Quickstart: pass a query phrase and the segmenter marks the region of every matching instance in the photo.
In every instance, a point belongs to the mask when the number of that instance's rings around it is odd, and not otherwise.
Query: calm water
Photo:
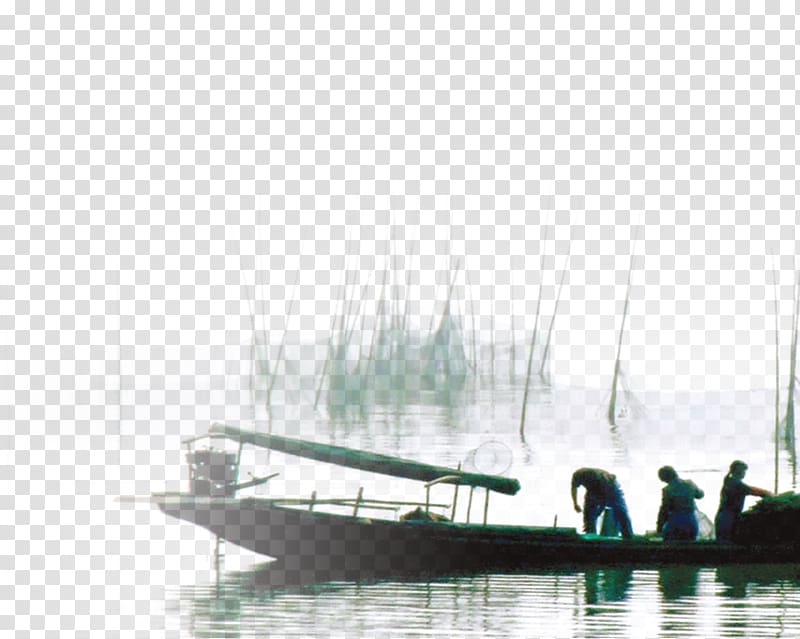
[[[186,634],[198,637],[543,637],[672,637],[676,638],[741,637],[800,637],[800,570],[773,566],[745,569],[676,567],[657,570],[607,569],[526,574],[492,574],[423,582],[333,583],[295,591],[272,591],[259,585],[260,570],[225,574],[217,584],[185,587],[171,594],[166,612],[177,617]]]
[[[166,560],[165,569],[180,567],[157,577],[164,584],[162,601],[152,602],[153,625],[190,637],[800,637],[800,568],[780,566],[703,568],[556,570],[533,574],[489,574],[428,581],[393,581],[319,584],[292,590],[272,590],[264,584],[264,560],[229,545],[215,573],[210,536],[190,525],[166,520],[158,511],[147,511],[153,525],[163,524],[164,543],[180,552]],[[661,487],[655,469],[668,462],[707,491],[700,508],[713,518],[721,479],[732,458],[745,458],[750,465],[749,482],[771,489],[773,478],[773,397],[767,393],[751,393],[639,396],[647,411],[638,419],[623,419],[612,429],[605,420],[604,392],[538,389],[531,397],[524,435],[519,433],[520,384],[489,385],[483,380],[445,398],[422,393],[407,401],[362,411],[352,408],[330,418],[325,411],[309,412],[302,391],[281,393],[281,409],[272,411],[273,432],[303,436],[453,466],[467,459],[470,451],[491,440],[506,446],[514,459],[507,474],[519,478],[523,487],[516,497],[491,496],[489,518],[498,523],[581,525],[569,499],[569,478],[575,467],[593,465],[615,470],[625,491],[636,532],[654,529]],[[354,495],[361,485],[366,497],[424,498],[421,486],[253,451],[242,459],[257,475],[278,470],[282,476],[257,492],[305,496],[316,488],[321,496]],[[780,453],[780,490],[793,489],[794,459],[785,448]],[[433,500],[449,503],[452,489],[443,488]],[[166,489],[177,489],[180,477],[166,477]],[[258,428],[267,428],[259,414]]]

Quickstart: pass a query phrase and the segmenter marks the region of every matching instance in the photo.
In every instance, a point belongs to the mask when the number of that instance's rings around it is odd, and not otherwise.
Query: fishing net
[[[612,398],[612,394],[610,390],[605,396],[602,404],[598,411],[598,415],[611,409],[611,403],[613,398],[613,403],[614,423],[618,420],[639,420],[647,415],[647,409],[643,402],[635,395],[631,389],[627,375],[622,367],[619,368],[618,387],[616,397]]]
[[[621,367],[619,375],[619,381],[621,389],[621,395],[617,399],[617,418],[623,418],[640,419],[646,415],[646,407],[631,390],[630,384],[626,372]]]
[[[696,516],[698,523],[698,539],[706,540],[710,540],[714,538],[714,525],[710,518],[701,511],[696,509]]]
[[[499,441],[491,440],[482,444],[477,448],[469,452],[464,463],[464,469],[490,475],[501,475],[509,469],[513,460],[513,454],[510,448],[506,445]]]

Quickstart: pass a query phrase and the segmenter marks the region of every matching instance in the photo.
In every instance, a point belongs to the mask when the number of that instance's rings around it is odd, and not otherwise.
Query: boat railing
[[[461,475],[452,474],[439,477],[424,484],[426,491],[426,511],[428,511],[427,505],[430,501],[430,489],[434,486],[444,484],[455,485],[454,491],[450,521],[455,521],[457,503],[458,503],[459,486],[465,484]],[[471,511],[474,493],[476,486],[467,484],[469,487],[469,493],[466,517],[466,523],[470,522]],[[486,488],[485,493],[483,520],[483,524],[486,525],[488,520],[488,513],[489,495],[490,491]],[[457,470],[461,469],[460,462]]]
[[[425,510],[428,514],[430,507],[430,491],[433,486],[444,484],[454,484],[455,486],[453,499],[450,520],[455,521],[456,510],[458,495],[458,490],[460,482],[460,477],[457,475],[444,475],[424,484],[426,492],[426,497]]]
[[[363,487],[360,487],[356,498],[331,498],[321,499],[317,497],[317,492],[313,491],[310,498],[271,498],[269,502],[281,506],[308,506],[308,510],[313,510],[315,506],[322,505],[348,507],[353,506],[352,516],[357,516],[360,509],[375,510],[398,511],[402,508],[414,507],[421,511],[422,518],[439,518],[435,513],[431,513],[431,509],[451,509],[450,521],[455,521],[455,517],[459,487],[464,479],[458,475],[445,475],[424,484],[426,491],[424,502],[371,499],[363,497]],[[452,503],[432,503],[430,493],[432,487],[445,484],[455,485],[454,498]],[[469,523],[470,511],[474,487],[470,485],[470,496],[465,523]],[[487,522],[488,493],[487,489],[486,504],[484,511],[484,526]]]
[[[324,505],[333,506],[352,507],[354,516],[358,515],[358,510],[384,510],[397,512],[402,508],[414,507],[437,508],[449,508],[451,504],[434,504],[411,501],[403,501],[372,499],[366,498],[360,495],[355,498],[318,498],[315,493],[309,498],[270,498],[269,502],[277,506],[307,506],[309,510],[313,510],[316,506]]]

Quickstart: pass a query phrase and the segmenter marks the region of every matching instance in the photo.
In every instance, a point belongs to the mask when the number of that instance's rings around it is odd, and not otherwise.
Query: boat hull
[[[800,563],[800,544],[745,546],[712,541],[668,542],[645,538],[629,540],[580,535],[573,529],[518,526],[468,524],[428,521],[391,521],[305,510],[280,504],[270,499],[209,497],[186,494],[153,495],[153,502],[167,515],[202,526],[219,537],[256,553],[278,559],[275,569],[286,583],[340,579],[350,580],[373,576],[405,574],[431,574],[527,569],[549,566],[616,565],[658,565],[671,564],[716,565],[752,563]]]

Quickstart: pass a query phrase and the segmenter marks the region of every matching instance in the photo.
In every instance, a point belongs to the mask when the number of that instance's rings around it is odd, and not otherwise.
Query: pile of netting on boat
[[[734,540],[739,543],[755,544],[760,543],[782,543],[797,542],[800,537],[800,494],[792,492],[785,492],[772,497],[765,497],[742,514],[737,524],[734,534]]]

